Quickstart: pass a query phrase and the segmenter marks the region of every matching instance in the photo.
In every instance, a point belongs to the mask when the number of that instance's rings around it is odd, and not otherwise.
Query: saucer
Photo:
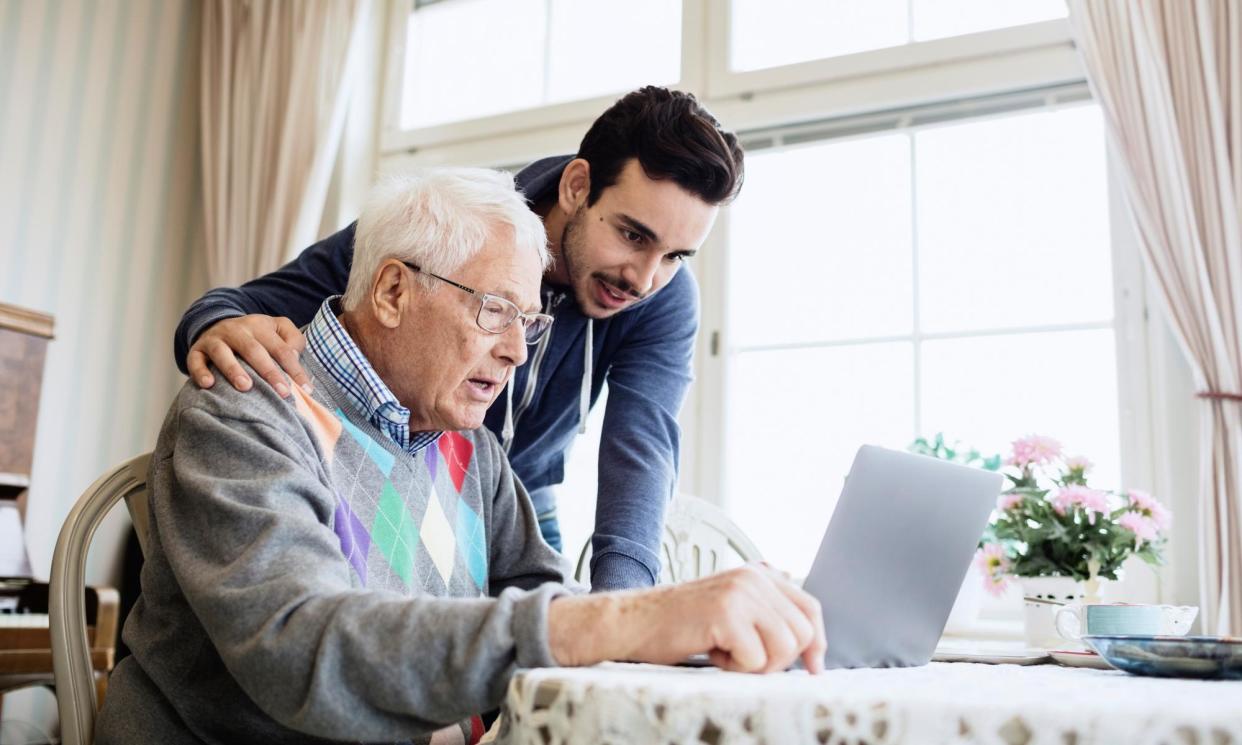
[[[1197,637],[1130,635],[1089,635],[1082,638],[1094,648],[1114,667],[1133,674],[1166,677],[1208,678],[1242,680],[1242,639],[1225,637]]]
[[[1048,653],[1054,661],[1063,666],[1107,670],[1115,669],[1102,657],[1093,651],[1057,650],[1049,650]]]

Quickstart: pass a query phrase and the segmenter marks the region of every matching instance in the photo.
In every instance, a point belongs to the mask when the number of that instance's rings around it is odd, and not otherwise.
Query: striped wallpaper
[[[183,307],[203,290],[202,224],[198,154],[198,1],[194,0],[0,0],[0,300],[54,314],[56,339],[49,346],[27,520],[27,540],[36,574],[46,578],[60,522],[82,490],[110,465],[152,447],[164,412],[182,379],[172,364],[171,337]],[[112,580],[125,519],[119,517],[97,536],[88,581]]]

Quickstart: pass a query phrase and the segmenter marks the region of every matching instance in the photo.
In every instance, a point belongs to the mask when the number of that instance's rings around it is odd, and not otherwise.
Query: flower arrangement
[[[985,458],[976,451],[950,446],[938,434],[934,441],[917,440],[910,450],[1003,472],[1011,485],[1001,495],[975,559],[989,592],[999,595],[1005,590],[1009,577],[1062,576],[1091,583],[1101,578],[1117,580],[1117,572],[1125,560],[1135,554],[1152,566],[1163,563],[1163,551],[1172,516],[1165,506],[1145,492],[1134,490],[1113,493],[1088,486],[1087,475],[1093,465],[1084,456],[1066,457],[1058,441],[1038,434],[1015,440],[1008,458]]]

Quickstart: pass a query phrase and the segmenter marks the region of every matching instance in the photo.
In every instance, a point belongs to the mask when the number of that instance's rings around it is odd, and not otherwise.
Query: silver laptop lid
[[[827,643],[826,667],[876,667],[924,665],[930,660],[1002,485],[1003,475],[922,456],[865,445],[858,451],[804,587],[822,602]]]

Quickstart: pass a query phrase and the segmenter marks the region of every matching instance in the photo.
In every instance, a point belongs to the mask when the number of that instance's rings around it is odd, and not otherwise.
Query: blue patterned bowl
[[[1131,635],[1088,635],[1083,637],[1111,666],[1133,674],[1150,676],[1242,680],[1242,638],[1198,636],[1194,637]]]

